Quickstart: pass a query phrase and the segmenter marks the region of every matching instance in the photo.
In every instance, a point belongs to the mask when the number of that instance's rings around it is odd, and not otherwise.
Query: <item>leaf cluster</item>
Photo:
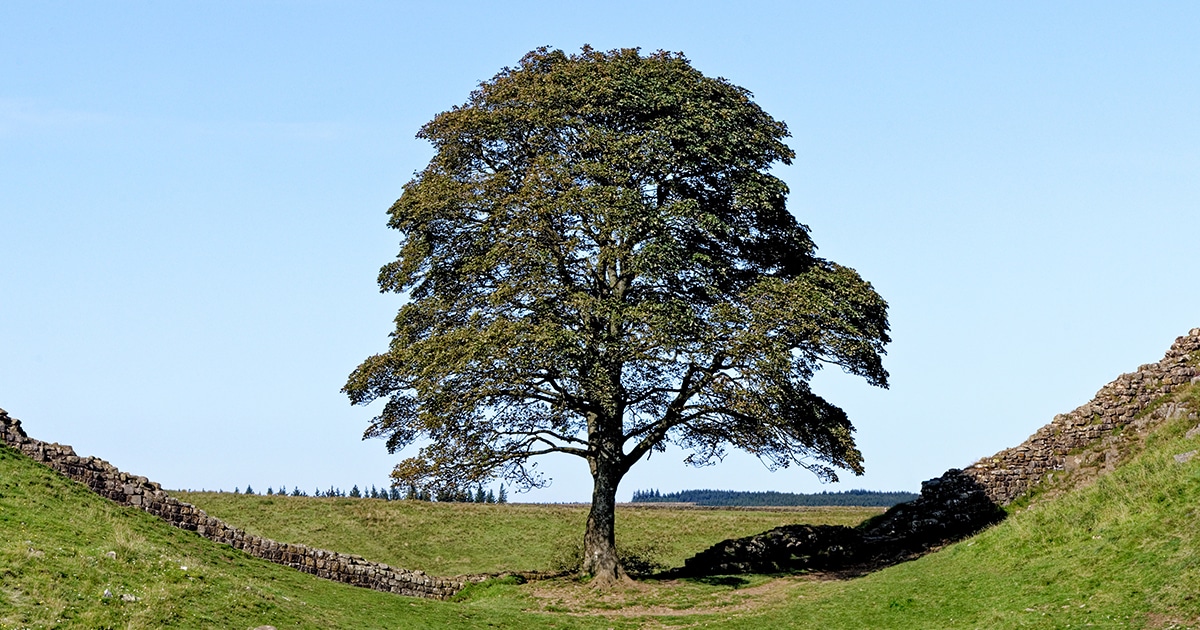
[[[887,386],[881,359],[887,339],[886,304],[855,271],[817,257],[807,229],[786,210],[787,186],[768,169],[791,160],[787,128],[756,105],[747,90],[697,72],[681,54],[626,49],[603,52],[586,47],[576,55],[540,48],[479,86],[465,104],[438,115],[419,132],[437,151],[391,208],[389,226],[401,233],[400,255],[379,272],[380,290],[407,294],[387,352],[370,357],[353,372],[344,390],[355,404],[387,399],[365,436],[385,438],[392,452],[423,440],[422,452],[397,466],[397,479],[467,486],[499,474],[524,488],[544,483],[527,459],[548,452],[569,453],[624,469],[671,439],[692,451],[689,461],[700,466],[721,459],[729,446],[747,450],[773,466],[802,465],[831,480],[836,467],[862,471],[846,414],[809,390],[808,381],[823,364],[836,364],[878,386]]]

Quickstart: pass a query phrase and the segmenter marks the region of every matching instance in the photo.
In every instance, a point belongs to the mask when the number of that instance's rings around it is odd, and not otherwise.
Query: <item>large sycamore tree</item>
[[[880,360],[889,337],[885,301],[854,270],[818,257],[807,229],[786,209],[787,186],[769,170],[792,159],[787,128],[756,105],[746,89],[701,74],[680,54],[627,49],[602,52],[585,47],[576,55],[540,48],[478,87],[465,104],[438,115],[419,131],[437,152],[391,208],[389,226],[402,234],[399,256],[379,272],[381,290],[406,294],[387,352],[367,358],[350,376],[344,390],[356,405],[387,399],[364,435],[385,438],[390,452],[420,445],[393,473],[396,483],[458,488],[498,478],[527,488],[544,483],[530,458],[555,452],[584,460],[595,480],[581,569],[601,583],[624,578],[614,543],[614,507],[619,483],[637,461],[672,442],[685,449],[690,465],[713,464],[731,448],[749,451],[773,468],[797,465],[833,481],[839,468],[862,474],[862,459],[845,412],[812,392],[808,382],[827,363],[886,388],[887,377]]]

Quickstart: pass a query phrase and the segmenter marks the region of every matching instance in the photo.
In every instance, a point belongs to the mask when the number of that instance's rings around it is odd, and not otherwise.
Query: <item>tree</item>
[[[886,303],[854,270],[818,257],[808,231],[786,209],[787,187],[769,168],[792,159],[786,126],[755,105],[748,90],[702,75],[680,54],[627,49],[602,52],[586,47],[576,55],[540,48],[478,87],[465,104],[438,115],[418,132],[437,152],[391,208],[389,226],[402,234],[399,256],[379,272],[381,291],[407,294],[386,352],[368,358],[351,374],[343,390],[356,405],[387,399],[363,436],[384,438],[391,453],[426,439],[419,452],[396,465],[393,475],[399,482],[462,487],[500,477],[522,490],[545,484],[531,457],[561,452],[585,459],[595,483],[585,535],[583,570],[601,584],[624,577],[613,545],[616,487],[635,462],[672,442],[690,451],[686,462],[701,466],[719,461],[730,447],[747,450],[772,467],[803,466],[825,480],[836,480],[835,467],[862,474],[862,462],[846,413],[810,390],[809,380],[826,363],[885,388]]]

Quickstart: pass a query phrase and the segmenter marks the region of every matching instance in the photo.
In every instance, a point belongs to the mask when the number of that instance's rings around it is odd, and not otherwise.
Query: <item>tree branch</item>
[[[681,381],[679,391],[675,398],[669,405],[662,419],[624,436],[622,444],[637,435],[644,434],[643,438],[625,455],[623,462],[626,470],[665,438],[669,430],[691,419],[682,413],[689,399],[709,384],[720,372],[725,357],[723,352],[714,353],[711,365],[705,369],[691,363]],[[699,380],[693,381],[697,375],[701,375]]]

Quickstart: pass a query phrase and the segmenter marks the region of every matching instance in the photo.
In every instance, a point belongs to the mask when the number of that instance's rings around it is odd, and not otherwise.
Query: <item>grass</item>
[[[365,499],[238,495],[227,493],[178,493],[174,495],[250,532],[284,542],[297,542],[359,555],[392,565],[442,575],[558,570],[568,565],[580,548],[588,507],[578,505],[438,503]],[[724,539],[753,535],[784,524],[798,523],[855,525],[868,517],[882,512],[882,508],[812,508],[729,510],[620,506],[617,512],[617,537],[622,550],[663,566],[680,566],[686,558]]]
[[[897,628],[1014,627],[1045,628],[1086,627],[1200,627],[1200,460],[1178,465],[1172,455],[1200,448],[1200,439],[1184,440],[1183,433],[1195,420],[1174,422],[1149,437],[1145,450],[1111,474],[1098,478],[1095,483],[1012,515],[1007,521],[939,553],[854,581],[809,590],[804,599],[771,612],[759,621],[787,620],[797,626]]]
[[[654,615],[655,622],[667,626],[749,628],[767,627],[840,629],[867,628],[1200,628],[1200,457],[1180,465],[1172,456],[1200,448],[1200,436],[1186,439],[1183,434],[1198,421],[1181,418],[1157,429],[1123,465],[1092,483],[1015,512],[1005,522],[929,556],[853,580],[821,581],[808,576],[740,576],[688,582],[643,582],[635,589],[598,598],[566,582],[530,588],[545,609],[618,618],[631,614]],[[1200,386],[1182,395],[1191,403],[1200,403]]]
[[[524,583],[512,578],[471,586],[450,603],[410,599],[339,585],[263,562],[106,501],[5,448],[0,448],[0,627],[129,628],[248,628],[267,623],[280,628],[477,627],[520,628],[690,628],[695,627],[762,628],[1200,628],[1200,458],[1177,464],[1174,454],[1200,449],[1200,438],[1183,436],[1198,421],[1177,418],[1151,433],[1117,470],[1084,487],[1047,496],[1013,512],[1007,521],[932,555],[853,580],[820,580],[810,576],[718,576],[701,580],[644,580],[600,594],[582,581],[559,579]],[[526,567],[553,559],[553,547],[578,535],[582,509],[569,506],[497,506],[382,504],[356,500],[311,499],[287,506],[297,534],[308,528],[328,537],[349,526],[360,530],[346,539],[366,541],[373,530],[381,549],[408,541],[407,558],[434,566],[497,569],[502,565]],[[621,526],[630,539],[668,537],[674,541],[663,557],[678,557],[684,546],[735,533],[703,532],[703,519],[723,511],[647,509],[622,511]],[[452,554],[456,544],[492,546],[506,540],[524,544],[464,562],[476,547]],[[1200,385],[1181,394],[1192,408],[1200,408]],[[758,512],[729,512],[737,527],[752,527],[737,518],[764,518]],[[238,497],[252,505],[268,499],[283,507],[284,497]],[[512,538],[519,529],[537,527],[527,538]],[[122,602],[123,593],[140,599]],[[366,550],[343,548],[370,557]]]
[[[0,447],[0,628],[249,628],[267,624],[280,628],[437,628],[554,627],[562,628],[629,627],[636,623],[529,613],[530,596],[508,590],[502,598],[491,596],[485,589],[469,601],[455,603],[406,598],[330,582],[262,561],[167,525],[142,512],[113,504],[6,447]],[[123,601],[123,594],[137,600]]]

